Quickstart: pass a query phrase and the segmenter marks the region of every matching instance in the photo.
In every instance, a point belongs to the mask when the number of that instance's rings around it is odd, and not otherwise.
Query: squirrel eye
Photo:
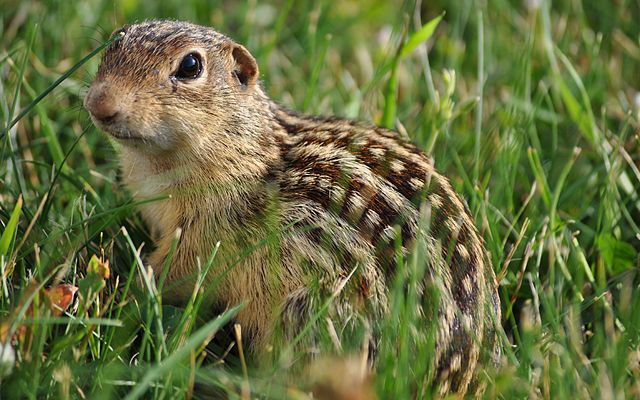
[[[193,79],[197,78],[202,72],[202,66],[199,55],[194,53],[190,53],[183,58],[176,73],[175,72],[175,77],[182,80]]]

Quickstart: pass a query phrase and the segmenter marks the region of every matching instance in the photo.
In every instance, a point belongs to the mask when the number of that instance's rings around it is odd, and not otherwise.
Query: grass
[[[393,126],[427,151],[464,197],[483,235],[501,285],[504,365],[483,375],[489,398],[615,398],[640,396],[640,277],[640,198],[639,94],[640,82],[640,3],[636,0],[609,2],[484,0],[412,2],[298,2],[284,0],[272,3],[184,1],[143,2],[138,0],[75,2],[3,0],[0,15],[0,334],[14,339],[10,350],[0,351],[0,395],[4,398],[171,398],[217,390],[232,398],[304,398],[305,383],[294,384],[281,364],[268,372],[241,368],[246,364],[235,354],[225,355],[217,337],[234,334],[222,328],[237,310],[233,308],[210,322],[198,317],[204,291],[196,289],[188,305],[178,308],[165,304],[155,282],[148,280],[141,259],[152,243],[128,193],[118,189],[117,160],[104,136],[95,131],[80,103],[99,61],[99,57],[85,57],[101,46],[113,29],[127,22],[150,18],[179,18],[210,25],[244,43],[257,58],[268,94],[288,107],[316,114],[334,114]],[[429,344],[415,334],[429,329],[411,312],[415,299],[401,290],[409,275],[393,292],[393,310],[384,325],[379,368],[373,385],[380,398],[429,397]],[[422,26],[445,13],[427,46],[410,44]],[[66,304],[62,283],[79,288],[65,312],[50,304]],[[202,273],[215,263],[214,253]]]

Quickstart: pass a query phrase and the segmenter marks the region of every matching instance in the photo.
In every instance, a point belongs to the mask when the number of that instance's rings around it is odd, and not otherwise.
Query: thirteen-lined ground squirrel
[[[212,292],[210,305],[221,308],[247,302],[237,318],[256,352],[271,344],[276,331],[294,336],[327,299],[335,295],[327,313],[338,330],[357,319],[370,321],[375,345],[375,323],[389,310],[389,290],[396,268],[396,252],[409,250],[419,230],[420,203],[431,216],[428,230],[423,236],[427,247],[425,283],[432,283],[438,290],[435,366],[441,392],[464,392],[472,379],[480,358],[498,356],[494,324],[500,317],[495,278],[476,228],[464,205],[448,182],[416,147],[402,140],[396,132],[334,118],[310,118],[287,111],[270,101],[258,84],[258,65],[247,49],[209,28],[174,21],[153,21],[125,27],[113,33],[122,37],[108,47],[84,103],[97,126],[113,137],[120,151],[123,180],[137,199],[168,195],[167,199],[142,205],[140,210],[156,238],[156,248],[147,261],[157,272],[166,259],[177,229],[183,232],[168,272],[168,281],[176,284],[165,296],[177,302],[184,301],[193,289],[187,277],[194,277],[199,258],[205,261],[218,241],[222,243],[215,272],[228,271]]]

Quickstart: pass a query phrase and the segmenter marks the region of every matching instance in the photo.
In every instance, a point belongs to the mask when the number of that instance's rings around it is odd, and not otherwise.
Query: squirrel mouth
[[[112,132],[110,132],[110,135],[114,138],[118,140],[125,141],[142,141],[143,139],[142,137],[128,133]]]
[[[108,127],[103,127],[103,130],[116,140],[121,141],[129,141],[134,142],[139,141],[143,141],[144,139],[143,137],[133,132],[128,129],[119,129],[112,127],[106,128]]]
[[[103,121],[92,118],[94,123],[102,132],[106,133],[113,138],[119,141],[142,141],[144,138],[137,133],[131,130],[126,126],[118,122],[107,121]]]

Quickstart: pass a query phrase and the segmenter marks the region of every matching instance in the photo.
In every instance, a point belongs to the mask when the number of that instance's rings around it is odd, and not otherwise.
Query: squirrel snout
[[[106,85],[103,83],[96,86],[92,86],[85,99],[84,105],[95,120],[107,125],[115,122],[122,113],[117,95]]]

